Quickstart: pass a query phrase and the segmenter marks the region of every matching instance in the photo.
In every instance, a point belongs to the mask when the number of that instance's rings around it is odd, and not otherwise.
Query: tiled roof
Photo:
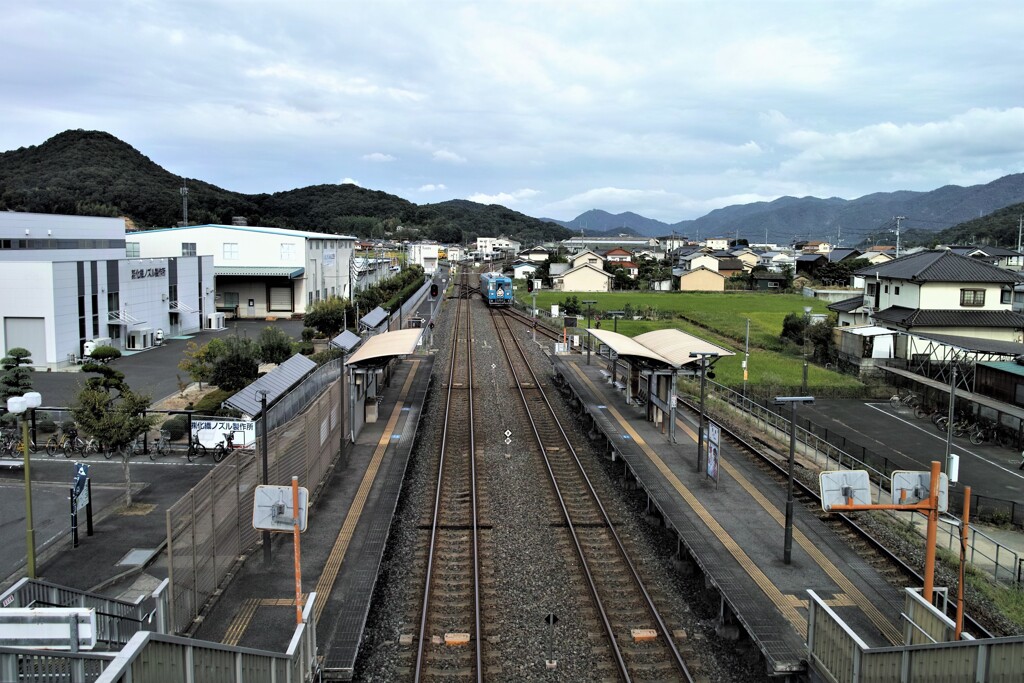
[[[833,249],[828,256],[829,261],[834,262],[850,258],[854,259],[859,257],[863,253],[856,249]]]
[[[827,258],[823,255],[818,253],[811,253],[809,254],[802,254],[796,257],[796,260],[802,262],[815,262],[820,260],[824,260]]]
[[[742,260],[735,258],[721,258],[719,261],[719,270],[744,270],[745,265]]]
[[[951,251],[944,250],[928,250],[896,259],[887,263],[873,265],[858,270],[853,274],[868,277],[875,276],[919,282],[967,282],[1012,283],[1024,280],[1019,274],[992,266],[972,258],[959,255]]]
[[[905,328],[924,327],[979,327],[1024,329],[1024,316],[1008,310],[985,310],[975,311],[953,310],[925,310],[894,306],[872,314],[873,320],[899,325]]]
[[[836,302],[835,302],[827,306],[829,310],[837,312],[850,312],[862,306],[863,304],[863,295],[858,296]]]

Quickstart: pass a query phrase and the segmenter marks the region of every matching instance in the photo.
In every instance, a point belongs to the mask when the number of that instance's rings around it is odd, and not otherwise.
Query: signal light
[[[528,279],[527,282],[527,291],[531,294],[534,290],[534,280],[532,279]]]
[[[432,284],[430,289],[430,293],[432,297],[437,297],[439,291],[438,286],[436,283]]]

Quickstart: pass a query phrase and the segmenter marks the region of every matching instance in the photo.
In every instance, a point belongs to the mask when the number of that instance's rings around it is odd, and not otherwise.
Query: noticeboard
[[[253,514],[253,528],[270,531],[294,531],[293,492],[291,486],[260,485],[255,488]],[[308,490],[304,487],[298,487],[299,509],[298,513],[300,532],[305,532],[307,525],[308,501]]]

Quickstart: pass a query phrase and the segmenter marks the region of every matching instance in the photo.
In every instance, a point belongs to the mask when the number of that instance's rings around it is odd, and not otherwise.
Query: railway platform
[[[809,510],[796,506],[791,565],[783,562],[785,490],[722,440],[718,483],[696,471],[696,424],[677,416],[676,444],[672,444],[658,426],[645,420],[642,409],[626,403],[622,392],[609,381],[602,362],[596,358],[588,365],[586,356],[553,356],[554,371],[578,402],[580,411],[607,440],[614,459],[621,459],[648,497],[650,506],[679,538],[680,555],[699,566],[708,584],[716,587],[721,597],[720,626],[741,625],[762,653],[770,675],[785,676],[806,670],[808,590],[813,590],[871,646],[888,646],[903,643],[902,594]]]
[[[300,538],[303,594],[316,590],[317,632],[325,680],[346,680],[351,678],[390,528],[430,380],[433,356],[411,355],[395,366],[392,378],[378,407],[380,418],[362,429],[355,443],[346,450],[316,504],[309,512],[308,529]],[[295,585],[291,534],[279,534],[273,541],[273,564],[265,568],[260,550],[248,557],[223,594],[204,617],[195,637],[224,643],[283,652],[288,648],[295,617]]]

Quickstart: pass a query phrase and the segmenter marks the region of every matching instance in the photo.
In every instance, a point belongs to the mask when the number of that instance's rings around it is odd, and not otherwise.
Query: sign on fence
[[[224,440],[224,433],[233,432],[233,444],[235,448],[253,448],[256,440],[256,422],[249,420],[234,420],[215,417],[193,416],[192,423],[192,436],[205,446],[211,448]]]

